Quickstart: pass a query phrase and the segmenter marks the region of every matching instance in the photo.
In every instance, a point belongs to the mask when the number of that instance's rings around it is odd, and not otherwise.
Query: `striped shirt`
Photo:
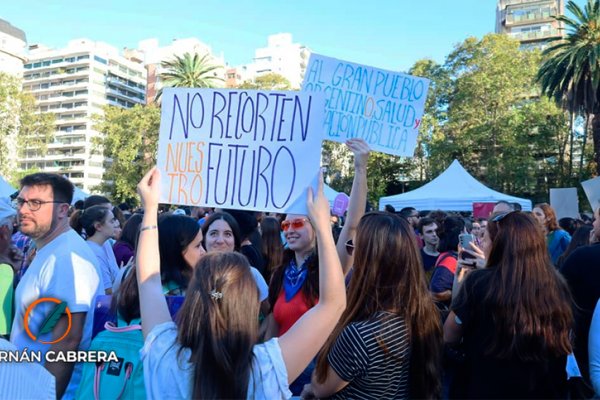
[[[354,322],[345,327],[333,346],[328,356],[328,362],[341,379],[350,383],[343,389],[332,396],[333,399],[405,399],[409,397],[409,377],[410,341],[404,319],[388,312],[379,312],[370,319],[365,321]],[[384,352],[382,345],[389,351]]]

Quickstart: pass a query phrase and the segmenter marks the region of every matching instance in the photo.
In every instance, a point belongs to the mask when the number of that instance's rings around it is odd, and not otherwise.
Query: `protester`
[[[37,249],[37,254],[15,290],[15,314],[11,335],[11,342],[20,350],[48,352],[87,350],[90,342],[92,329],[94,300],[97,295],[103,293],[95,255],[76,232],[69,228],[68,213],[74,190],[72,183],[58,174],[37,173],[23,177],[21,181],[21,190],[16,200],[21,232],[33,238]],[[52,331],[46,334],[39,334],[37,341],[32,340],[25,331],[24,323],[26,310],[33,301],[47,297],[54,298],[66,302],[71,314],[71,325],[65,338],[53,344],[41,343],[55,340],[67,332],[68,320],[67,315],[62,315]],[[81,364],[62,362],[45,363],[46,369],[52,373],[56,380],[56,396],[61,397],[72,398],[79,383]],[[54,304],[46,302],[40,304],[31,311],[28,319],[29,327],[37,332]]]
[[[574,310],[575,319],[574,336],[574,353],[579,365],[583,378],[589,382],[588,341],[590,326],[594,309],[600,297],[600,244],[594,244],[577,248],[565,260],[560,271],[568,283],[575,303]],[[600,206],[594,213],[593,231],[596,236],[600,236]]]
[[[160,265],[160,273],[163,290],[164,295],[182,296],[186,295],[189,284],[193,274],[193,269],[205,252],[202,242],[203,237],[198,224],[192,217],[183,215],[175,215],[168,213],[164,213],[158,218]]]
[[[582,225],[581,227],[577,228],[573,234],[570,242],[568,246],[562,255],[558,258],[556,266],[559,270],[563,267],[564,262],[573,251],[580,247],[590,245],[590,235],[593,229],[592,226],[586,225]]]
[[[264,277],[266,282],[270,282],[273,271],[282,264],[283,256],[283,245],[280,234],[281,232],[281,225],[279,219],[272,217],[264,217],[261,223],[262,247],[262,254],[265,261],[265,270]]]
[[[15,260],[11,248],[12,244],[11,240],[14,220],[16,213],[15,209],[5,202],[0,199],[0,337],[9,335],[11,327],[13,314],[13,295],[14,271],[20,267],[20,260]]]
[[[423,247],[424,243],[423,242],[418,234],[418,228],[420,216],[418,211],[413,207],[405,207],[400,210],[399,215],[407,220],[413,229],[416,239],[419,248]]]
[[[492,211],[492,214],[497,214],[509,212],[515,210],[513,204],[507,201],[501,200],[497,202],[496,203]]]
[[[553,264],[556,265],[559,257],[563,254],[572,239],[569,234],[558,226],[556,215],[552,207],[544,202],[535,206],[532,213],[543,229],[546,236],[548,250]]]
[[[570,217],[565,217],[558,220],[558,224],[560,228],[564,230],[571,236],[573,236],[576,229],[583,225],[583,222]]]
[[[486,268],[474,271],[467,277],[444,325],[444,338],[447,343],[457,344],[462,340],[466,357],[462,370],[454,381],[452,395],[462,398],[565,398],[567,388],[566,357],[572,350],[570,335],[573,319],[571,308],[571,298],[567,285],[553,266],[548,256],[544,238],[534,218],[521,212],[509,212],[497,216],[487,225],[497,224],[497,233],[492,243]]]
[[[402,218],[386,212],[368,213],[362,218],[357,231],[354,269],[348,296],[348,307],[320,353],[312,383],[305,388],[304,396],[311,394],[317,397],[376,399],[393,398],[438,398],[441,391],[440,377],[441,373],[442,331],[439,317],[424,280],[423,268],[411,226]]]
[[[589,333],[589,365],[590,377],[596,396],[600,395],[600,300],[596,305]]]
[[[150,398],[288,398],[291,394],[286,386],[298,376],[317,353],[335,326],[346,304],[344,282],[341,265],[337,257],[329,223],[329,204],[323,193],[322,175],[315,197],[309,188],[307,204],[309,215],[315,226],[321,263],[319,273],[320,301],[308,312],[283,336],[258,345],[258,291],[246,260],[242,255],[232,252],[219,252],[203,256],[195,270],[190,290],[178,315],[180,331],[172,321],[164,298],[161,294],[159,251],[157,244],[156,216],[159,196],[159,171],[154,168],[146,174],[138,186],[145,212],[137,252],[138,281],[143,331],[146,341],[142,353],[147,393]]]
[[[435,267],[436,262],[440,254],[438,250],[439,239],[437,232],[438,226],[433,218],[425,217],[420,219],[418,227],[419,234],[424,245],[420,250],[421,257],[423,262],[424,269],[427,282],[429,283]]]
[[[202,227],[203,241],[207,253],[220,252],[240,252],[241,243],[242,243],[239,227],[235,219],[231,214],[224,212],[215,212],[208,217]],[[261,303],[261,312],[263,317],[267,314],[270,307],[267,300],[268,296],[268,286],[261,274],[252,264],[250,268],[252,275],[259,290],[259,300]]]
[[[81,231],[85,232],[86,242],[97,258],[98,265],[102,280],[102,287],[106,294],[111,294],[113,286],[119,274],[119,268],[116,262],[112,248],[103,247],[106,241],[114,236],[118,223],[111,210],[99,205],[96,205],[83,210],[77,211],[71,218],[71,224],[74,224],[76,231]]]
[[[264,278],[265,263],[261,251],[261,241],[260,234],[258,231],[259,223],[254,212],[239,210],[229,210],[228,213],[232,215],[238,224],[241,239],[239,251],[246,256],[251,266],[257,269]],[[254,239],[257,243],[252,242],[254,237]]]
[[[443,223],[443,227],[438,248],[440,254],[436,262],[435,268],[431,279],[430,288],[434,299],[442,310],[448,310],[452,296],[452,288],[457,265],[459,235],[464,232],[464,219],[452,216],[445,219]]]
[[[141,224],[142,218],[142,214],[133,214],[126,221],[120,237],[113,246],[113,250],[117,264],[120,266],[126,265],[135,255],[135,248],[137,241],[137,237],[139,233],[139,227]]]
[[[284,253],[283,262],[274,272],[269,286],[269,301],[272,307],[272,312],[265,321],[267,325],[267,338],[285,334],[302,315],[320,301],[319,284],[319,265],[320,261],[317,255],[314,221],[304,215],[288,214],[286,218],[282,223],[282,229],[286,238],[288,247]],[[353,262],[353,256],[347,252],[346,245],[352,246],[352,239],[365,209],[367,192],[367,181],[366,177],[369,152],[369,146],[361,139],[352,139],[346,142],[348,148],[353,152],[355,172],[348,210],[348,215],[337,243],[337,252],[345,274],[350,270]],[[309,383],[313,365],[311,365],[290,388],[294,395],[299,395],[305,384]]]

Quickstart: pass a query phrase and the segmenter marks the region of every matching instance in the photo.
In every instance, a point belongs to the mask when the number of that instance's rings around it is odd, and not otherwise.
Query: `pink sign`
[[[332,209],[332,213],[339,216],[343,216],[348,207],[349,203],[349,197],[344,193],[340,193],[335,197]]]

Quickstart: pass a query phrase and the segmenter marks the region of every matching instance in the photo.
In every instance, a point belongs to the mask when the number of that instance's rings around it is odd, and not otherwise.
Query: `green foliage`
[[[448,56],[444,65],[440,66],[429,60],[420,60],[411,68],[411,73],[429,78],[432,82],[421,129],[420,137],[422,162],[428,178],[433,178],[445,169],[456,158],[475,177],[494,189],[512,194],[535,198],[545,198],[549,187],[555,187],[565,182],[565,148],[569,134],[568,116],[552,102],[539,97],[539,90],[535,80],[541,58],[539,51],[525,51],[519,49],[519,42],[505,35],[490,34],[481,39],[469,38],[459,45]]]
[[[288,79],[281,75],[276,73],[269,73],[255,78],[254,81],[247,80],[237,87],[243,89],[268,90],[291,90],[291,84]]]
[[[567,34],[564,40],[560,40],[552,46],[548,47],[544,52],[545,59],[539,70],[538,79],[545,94],[556,99],[566,109],[575,114],[580,113],[585,115],[586,120],[592,120],[591,127],[594,149],[595,174],[600,174],[600,50],[600,0],[588,0],[583,10],[573,1],[569,1],[566,7],[575,17],[559,16],[555,18],[565,25]],[[585,138],[582,145],[585,153]]]
[[[16,171],[15,157],[23,154],[26,148],[36,148],[38,152],[45,153],[47,144],[53,140],[54,124],[54,115],[49,113],[41,113],[37,110],[34,98],[28,93],[22,92],[20,79],[14,76],[0,72],[0,174],[13,182]]]
[[[213,88],[223,79],[217,76],[216,71],[222,67],[211,64],[210,55],[206,54],[202,56],[198,54],[185,53],[183,56],[176,56],[171,60],[162,62],[161,65],[166,71],[160,74],[160,78],[163,84],[163,88],[167,87],[190,88]],[[157,94],[157,100],[162,95],[162,87]]]
[[[103,192],[109,193],[115,202],[123,202],[127,200],[137,198],[136,191],[136,185],[147,170],[156,163],[156,157],[160,119],[160,109],[153,105],[145,106],[138,105],[129,109],[108,106],[104,107],[104,115],[94,115],[95,129],[104,134],[94,143],[103,151],[104,156],[112,160],[104,175],[104,181],[99,189]]]

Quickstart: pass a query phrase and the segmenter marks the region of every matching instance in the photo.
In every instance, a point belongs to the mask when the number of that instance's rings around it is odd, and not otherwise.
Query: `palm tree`
[[[215,87],[217,82],[224,80],[217,76],[215,71],[222,67],[210,64],[210,57],[208,53],[201,57],[198,53],[186,53],[181,56],[174,56],[173,60],[163,61],[161,65],[166,71],[158,75],[162,81],[163,87],[200,88],[211,88]],[[159,99],[162,93],[162,87],[157,94],[157,99]]]
[[[600,0],[588,0],[583,10],[572,0],[565,7],[573,14],[573,18],[562,15],[554,17],[557,21],[562,22],[566,28],[566,37],[544,50],[543,54],[545,58],[539,70],[537,78],[541,84],[543,93],[556,99],[571,113],[583,113],[586,119],[586,128],[583,144],[584,148],[588,130],[591,123],[596,173],[600,175],[600,95],[599,91],[600,81]]]

